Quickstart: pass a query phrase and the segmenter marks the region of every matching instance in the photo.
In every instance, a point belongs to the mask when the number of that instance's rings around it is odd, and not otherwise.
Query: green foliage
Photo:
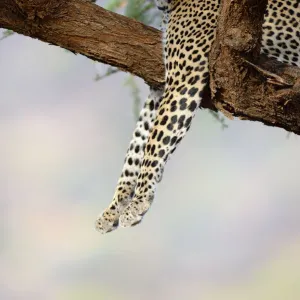
[[[158,18],[159,14],[155,8],[154,1],[146,0],[111,0],[103,7],[106,9],[116,12],[121,13],[126,16],[137,20],[145,24],[154,26],[158,24]]]
[[[2,36],[0,37],[0,41],[14,34],[14,32],[10,30],[5,30],[2,32]]]

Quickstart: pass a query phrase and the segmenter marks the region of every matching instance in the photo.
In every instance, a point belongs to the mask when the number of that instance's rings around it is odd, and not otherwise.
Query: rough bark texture
[[[208,89],[204,103],[204,107],[217,108],[229,117],[237,116],[243,119],[259,121],[265,124],[280,127],[300,135],[300,69],[286,66],[259,55],[259,45],[263,15],[268,0],[223,0],[222,10],[218,28],[218,34],[210,58],[211,82],[211,94]],[[164,80],[164,73],[161,44],[161,35],[159,31],[135,21],[114,13],[109,12],[89,1],[79,0],[0,0],[0,27],[7,28],[24,35],[30,36],[84,55],[98,61],[106,63],[143,78],[150,86],[161,86]]]
[[[228,116],[237,116],[243,119],[259,121],[268,125],[281,127],[300,135],[300,69],[287,66],[259,55],[263,18],[268,0],[224,0],[221,10],[221,15],[219,20],[217,38],[210,56],[211,74],[211,90],[215,107]]]
[[[77,53],[82,54],[90,58],[119,68],[124,71],[129,72],[142,78],[149,84],[153,86],[161,85],[164,81],[164,68],[162,58],[161,39],[161,35],[159,31],[134,20],[125,17],[108,11],[88,1],[80,0],[0,0],[0,27],[10,29],[21,34],[42,40],[51,44],[57,45]]]

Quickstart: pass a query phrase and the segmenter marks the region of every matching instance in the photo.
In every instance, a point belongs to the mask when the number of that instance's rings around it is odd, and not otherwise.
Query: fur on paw
[[[96,219],[95,226],[96,230],[103,234],[110,232],[118,228],[119,224],[119,214],[116,212],[115,212],[110,208],[106,210]]]
[[[120,226],[125,228],[128,227],[134,226],[138,224],[142,221],[144,215],[146,214],[150,207],[153,201],[154,195],[152,194],[146,194],[148,195],[139,196],[135,196],[133,200],[126,208],[122,213],[119,219],[119,222]]]

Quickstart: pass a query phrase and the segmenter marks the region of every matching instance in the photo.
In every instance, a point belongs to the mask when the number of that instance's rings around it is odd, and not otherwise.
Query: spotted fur
[[[142,109],[135,129],[133,133],[133,136],[128,148],[125,159],[123,169],[116,188],[112,203],[110,205],[99,217],[96,222],[96,228],[101,232],[108,232],[113,230],[118,227],[119,217],[122,212],[129,202],[134,192],[138,174],[139,176],[142,161],[144,154],[144,149],[150,132],[153,126],[154,121],[156,117],[158,105],[162,95],[162,91],[158,91],[152,90]]]
[[[300,60],[299,56],[300,54],[300,0],[269,0],[264,22],[263,27],[262,46],[261,51],[268,56],[275,58],[280,61],[291,65],[300,66]]]
[[[134,158],[134,152],[128,152],[125,161],[125,165],[112,204],[97,221],[96,228],[103,233],[113,230],[119,224],[124,227],[128,227],[138,224],[150,207],[153,201],[157,184],[162,178],[164,168],[167,161],[189,129],[193,118],[197,109],[201,103],[204,89],[208,82],[208,57],[211,45],[214,40],[219,10],[219,0],[156,0],[157,8],[163,12],[165,77],[166,81],[164,92],[161,101],[156,101],[158,110],[152,111],[153,115],[151,126],[145,135],[148,139],[138,157],[141,166],[132,171],[133,175],[129,181],[128,176],[124,179],[124,173],[128,167],[128,160]],[[300,50],[300,0],[285,1],[269,0],[263,27],[262,47],[261,51],[268,56],[289,64],[300,66],[299,56]],[[145,121],[142,113],[141,125]],[[131,143],[135,143],[134,139]]]

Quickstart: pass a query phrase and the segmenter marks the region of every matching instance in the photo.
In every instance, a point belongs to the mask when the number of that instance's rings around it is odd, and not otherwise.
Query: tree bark
[[[213,46],[210,57],[210,81],[213,103],[217,109],[229,116],[236,116],[243,119],[259,121],[267,125],[276,126],[300,134],[300,69],[279,63],[260,54],[260,45],[264,15],[268,0],[241,0],[237,1],[225,0],[222,3],[220,18],[218,24],[217,38]]]
[[[0,0],[0,27],[10,29],[16,32],[69,50],[86,56],[94,60],[114,66],[124,71],[129,72],[144,79],[151,86],[161,86],[164,81],[164,68],[162,59],[161,36],[160,31],[136,21],[106,10],[90,1],[78,0]]]
[[[210,54],[210,71],[211,75],[210,88],[207,92],[203,107],[216,108],[221,111],[227,116],[256,121],[269,125],[283,128],[300,135],[300,69],[288,66],[259,55],[259,51],[263,14],[268,0],[223,0],[216,41]],[[97,61],[112,65],[142,78],[150,85],[154,87],[162,86],[164,81],[164,68],[162,58],[161,33],[155,29],[120,15],[105,10],[89,1],[79,0],[0,0],[0,27],[7,28],[24,35],[32,37],[86,56]]]

